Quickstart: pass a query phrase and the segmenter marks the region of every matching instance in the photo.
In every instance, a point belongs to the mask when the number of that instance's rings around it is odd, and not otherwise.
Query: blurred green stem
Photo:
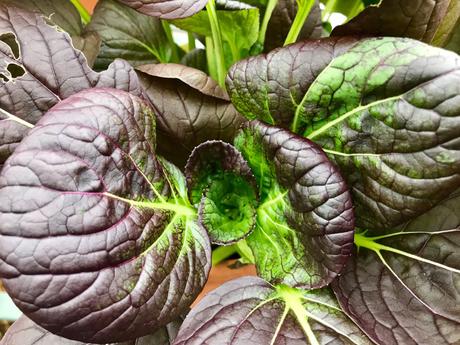
[[[179,55],[177,50],[178,48],[174,41],[171,28],[169,23],[165,20],[161,20],[161,22],[162,26],[171,48],[171,56],[168,62],[179,62]]]
[[[83,24],[87,25],[90,21],[91,20],[91,16],[87,9],[83,6],[79,0],[70,0],[71,2],[75,7],[78,11],[81,17]]]
[[[264,16],[259,33],[257,44],[262,47],[264,46],[266,35],[267,28],[273,12],[276,7],[278,0],[269,0],[267,4],[267,5]]]
[[[312,8],[314,4],[315,0],[298,0],[298,10],[296,16],[289,32],[286,38],[284,45],[287,45],[296,42],[302,28],[309,15]]]
[[[215,5],[215,0],[209,0],[206,6],[208,16],[210,23],[212,34],[213,48],[215,57],[216,65],[216,77],[217,81],[221,87],[225,88],[225,84],[226,70],[224,56],[222,38]]]

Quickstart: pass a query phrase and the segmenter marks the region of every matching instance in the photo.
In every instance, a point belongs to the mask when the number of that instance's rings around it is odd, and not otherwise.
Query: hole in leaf
[[[24,75],[26,72],[23,67],[19,65],[14,63],[10,63],[7,67],[7,69],[10,73],[12,78],[18,78]]]
[[[0,35],[0,40],[9,46],[15,58],[18,59],[20,55],[20,51],[18,42],[15,35],[12,33],[5,33]]]
[[[9,82],[10,79],[6,76],[4,74],[0,73],[0,79],[4,81],[5,82]]]

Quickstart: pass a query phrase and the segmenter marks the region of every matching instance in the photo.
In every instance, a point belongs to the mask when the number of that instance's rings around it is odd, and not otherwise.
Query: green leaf
[[[188,161],[186,167],[187,184],[192,204],[199,205],[200,222],[208,232],[213,243],[226,245],[234,243],[244,238],[254,229],[258,202],[257,188],[255,179],[247,163],[240,153],[232,145],[219,141],[208,141],[195,148]]]
[[[259,188],[260,204],[257,209],[257,219],[256,228],[246,240],[254,255],[258,275],[274,284],[284,284],[298,287],[315,288],[325,286],[340,272],[350,253],[354,229],[354,218],[350,194],[344,181],[335,167],[329,161],[320,148],[310,141],[277,127],[268,126],[258,121],[245,124],[235,140],[235,145],[247,161],[256,179]]]
[[[169,62],[173,60],[173,53],[177,48],[173,42],[169,41],[162,25],[160,19],[148,16],[140,13],[114,0],[100,0],[96,7],[91,21],[87,29],[98,33],[102,41],[101,50],[97,58],[95,66],[96,70],[104,70],[115,58],[122,58],[126,60],[134,66],[156,62]]]
[[[228,68],[235,62],[248,56],[251,48],[258,39],[259,23],[259,8],[248,7],[240,10],[217,10],[217,14],[219,25],[221,30],[226,66]],[[208,16],[206,11],[201,11],[191,17],[171,21],[172,24],[184,30],[204,36],[211,37],[211,28]]]
[[[298,345],[304,344],[321,345],[335,344],[352,345],[370,345],[371,341],[362,332],[340,309],[335,299],[329,290],[325,289],[321,290],[309,291],[294,289],[284,285],[272,286],[260,278],[252,277],[244,277],[226,283],[210,293],[189,313],[178,333],[175,345],[197,345],[208,344],[231,345],[243,345],[249,342],[257,344],[275,344]]]
[[[353,45],[353,41],[328,40],[298,44],[278,50],[268,55],[245,60],[232,67],[227,82],[232,101],[240,112],[250,118],[257,118],[284,126],[318,143],[340,167],[352,190],[358,226],[362,228],[393,228],[427,211],[449,195],[460,183],[460,154],[456,141],[460,134],[460,104],[458,96],[460,92],[460,57],[448,51],[432,47],[414,40],[398,38],[376,38],[363,40]]]
[[[353,191],[359,226],[365,228],[393,228],[427,211],[450,194],[460,181],[460,153],[455,144],[460,132],[460,123],[457,116],[460,112],[460,104],[457,97],[460,92],[460,59],[457,55],[408,39],[384,38],[363,41],[335,60],[322,72],[311,86],[298,107],[291,126],[293,131],[300,133],[321,145],[340,166]]]

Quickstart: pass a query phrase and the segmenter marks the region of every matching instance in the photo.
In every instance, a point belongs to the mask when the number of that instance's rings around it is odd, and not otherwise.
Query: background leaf
[[[337,303],[331,294],[327,289],[312,291],[297,290],[283,286],[272,286],[260,278],[250,277],[245,277],[226,283],[210,293],[187,316],[173,345],[241,345],[246,344],[250,341],[259,344],[282,344],[289,345],[312,344],[321,344],[362,345],[371,343],[356,326],[345,315],[338,307]]]
[[[159,152],[180,167],[184,167],[187,159],[194,147],[208,140],[222,140],[226,142],[232,142],[237,131],[244,119],[233,107],[225,91],[213,80],[201,71],[181,65],[171,64],[162,64],[160,65],[146,65],[138,68],[141,81],[149,99],[153,104],[158,124],[158,148]]]
[[[218,20],[222,35],[224,53],[225,57],[226,67],[229,68],[234,62],[239,60],[248,56],[251,48],[258,39],[259,29],[259,9],[245,5],[242,9],[218,9],[217,14]],[[172,24],[184,30],[204,36],[211,37],[211,28],[207,11],[202,11],[188,18],[172,21]]]
[[[383,36],[408,37],[430,43],[434,36],[438,27],[442,22],[447,13],[450,2],[455,0],[384,0],[377,6],[371,6],[367,8],[357,16],[347,23],[334,29],[331,36],[348,36],[352,35]]]
[[[267,28],[265,43],[265,51],[270,51],[278,47],[282,47],[291,27],[298,9],[297,0],[279,0],[273,12]],[[309,15],[300,32],[298,37],[298,41],[309,39],[317,39],[321,37],[323,30],[321,16],[321,12],[318,1],[315,1],[315,3],[311,10]]]
[[[52,108],[22,142],[6,163],[0,176],[0,221],[6,225],[0,228],[0,276],[7,291],[20,309],[42,327],[58,335],[81,341],[99,343],[125,341],[146,335],[167,324],[185,312],[205,285],[211,264],[209,237],[197,224],[197,214],[181,193],[186,188],[155,156],[155,120],[153,112],[146,102],[126,92],[113,89],[92,89],[73,95]]]
[[[205,7],[207,0],[141,0],[143,1],[135,0],[117,0],[120,2],[135,9],[140,12],[150,16],[159,17],[165,19],[172,19],[188,17],[198,12]]]
[[[100,47],[100,39],[96,33],[85,30],[79,13],[70,1],[66,0],[6,0],[2,2],[8,6],[12,6],[19,7],[28,11],[32,11],[44,16],[46,20],[49,24],[55,25],[66,32],[72,37],[72,41],[75,47],[83,52],[87,59],[89,66],[93,66],[96,57]]]
[[[97,5],[88,28],[91,31],[97,32],[101,38],[102,44],[100,52],[96,62],[95,69],[100,70],[105,69],[111,62],[117,58],[122,58],[126,60],[134,66],[150,63],[159,62],[170,62],[173,57],[173,52],[177,47],[171,42],[169,42],[162,25],[160,19],[151,17],[137,12],[126,6],[125,6],[114,0],[100,0]]]

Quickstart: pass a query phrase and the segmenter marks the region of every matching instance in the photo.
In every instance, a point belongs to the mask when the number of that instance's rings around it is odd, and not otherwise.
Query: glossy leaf
[[[206,296],[189,314],[180,329],[174,345],[240,345],[252,343],[259,344],[272,344],[295,345],[311,344],[324,345],[329,344],[352,345],[372,344],[354,323],[353,324],[339,308],[333,296],[327,289],[312,291],[297,290],[286,286],[272,286],[260,278],[252,277],[244,277],[224,284]]]
[[[176,47],[168,40],[160,20],[137,12],[121,4],[115,0],[103,0],[98,2],[88,28],[90,30],[98,33],[101,38],[102,42],[101,50],[96,61],[96,69],[101,70],[106,68],[111,62],[117,58],[122,58],[126,60],[134,66],[150,63],[158,62],[171,62],[173,51]]]
[[[249,6],[244,4],[241,8],[236,8],[231,6],[217,9],[217,15],[222,37],[226,66],[228,68],[236,61],[249,56],[249,52],[251,48],[258,39],[259,29],[259,8]],[[189,18],[171,21],[174,25],[184,30],[204,36],[211,37],[212,33],[207,11],[202,11]]]
[[[125,62],[117,59],[107,70],[99,74],[90,69],[83,54],[75,50],[69,36],[45,23],[43,17],[21,9],[0,5],[0,163],[0,168],[30,128],[40,119],[43,114],[60,101],[82,90],[94,87],[115,87],[139,95],[141,91],[135,71]],[[10,71],[11,67],[15,68],[12,75]]]
[[[290,128],[319,143],[336,160],[353,189],[354,201],[359,227],[388,229],[404,223],[430,209],[450,194],[459,185],[460,153],[456,144],[460,133],[460,123],[456,117],[460,112],[460,58],[455,54],[408,39],[386,38],[365,40],[334,60],[318,77],[307,92]]]
[[[19,7],[28,11],[32,11],[44,16],[45,20],[51,25],[55,25],[71,35],[73,44],[77,49],[82,51],[87,58],[89,66],[92,66],[98,53],[100,45],[100,40],[97,34],[84,29],[79,13],[69,0],[4,0],[3,3],[8,6],[14,6]]]
[[[234,105],[240,113],[249,119],[260,119],[267,123],[289,128],[296,112],[298,103],[300,104],[306,92],[320,72],[337,56],[341,55],[358,40],[351,38],[339,38],[300,42],[271,52],[243,60],[235,64],[230,70],[226,82],[229,94]]]
[[[446,15],[451,1],[459,1],[457,0],[382,0],[380,4],[376,6],[371,6],[367,8],[357,16],[347,23],[334,29],[331,36],[344,36],[355,35],[408,37],[430,43],[434,37],[438,28]]]
[[[238,151],[232,145],[219,141],[208,141],[196,147],[193,151],[187,163],[185,170],[189,194],[192,204],[199,204],[200,222],[208,232],[213,243],[222,244],[229,244],[237,242],[247,236],[254,229],[258,202],[258,191],[255,179],[246,161]]]
[[[141,81],[149,99],[154,106],[158,124],[158,138],[159,152],[180,167],[184,167],[187,159],[194,147],[208,140],[220,139],[226,142],[231,142],[244,119],[233,107],[225,91],[213,80],[204,73],[198,70],[175,64],[165,64],[161,65],[148,65],[139,67]]]
[[[150,16],[159,17],[165,19],[172,19],[188,17],[198,12],[205,7],[207,0],[117,0],[120,2],[135,9],[140,12]]]
[[[297,0],[279,0],[273,12],[267,28],[265,43],[265,51],[270,51],[276,48],[283,46],[292,24],[297,13],[298,7]],[[321,12],[318,1],[316,1],[310,12],[304,25],[298,36],[298,41],[309,39],[317,39],[321,37],[323,30],[321,16]]]
[[[9,329],[2,340],[0,341],[0,345],[93,345],[88,343],[84,343],[67,339],[53,334],[40,327],[24,315],[19,320],[14,323]],[[138,339],[109,345],[170,345],[176,336],[182,320],[181,318],[179,321],[174,321],[152,334]]]
[[[349,263],[344,272],[332,285],[343,309],[377,344],[429,345],[433,344],[446,345],[459,344],[460,338],[460,197],[456,196],[443,202],[428,212],[399,229],[391,231],[375,231],[359,235],[354,242],[359,246],[356,255]]]
[[[73,95],[52,108],[22,142],[6,163],[0,175],[0,221],[3,225],[0,230],[0,276],[7,291],[21,310],[42,327],[56,334],[75,340],[98,343],[124,341],[144,336],[167,324],[187,310],[205,284],[210,267],[210,244],[206,233],[198,225],[196,212],[188,203],[183,178],[168,165],[160,163],[155,155],[155,117],[148,104],[126,92],[113,89],[92,89]]]
[[[354,217],[351,196],[345,183],[335,166],[331,164],[322,150],[312,142],[280,128],[266,125],[261,122],[255,121],[245,125],[235,140],[235,146],[243,154],[256,178],[259,187],[260,205],[257,210],[257,222],[255,230],[246,240],[254,254],[258,275],[274,284],[285,284],[296,287],[315,288],[325,286],[340,272],[351,253],[354,229]]]

